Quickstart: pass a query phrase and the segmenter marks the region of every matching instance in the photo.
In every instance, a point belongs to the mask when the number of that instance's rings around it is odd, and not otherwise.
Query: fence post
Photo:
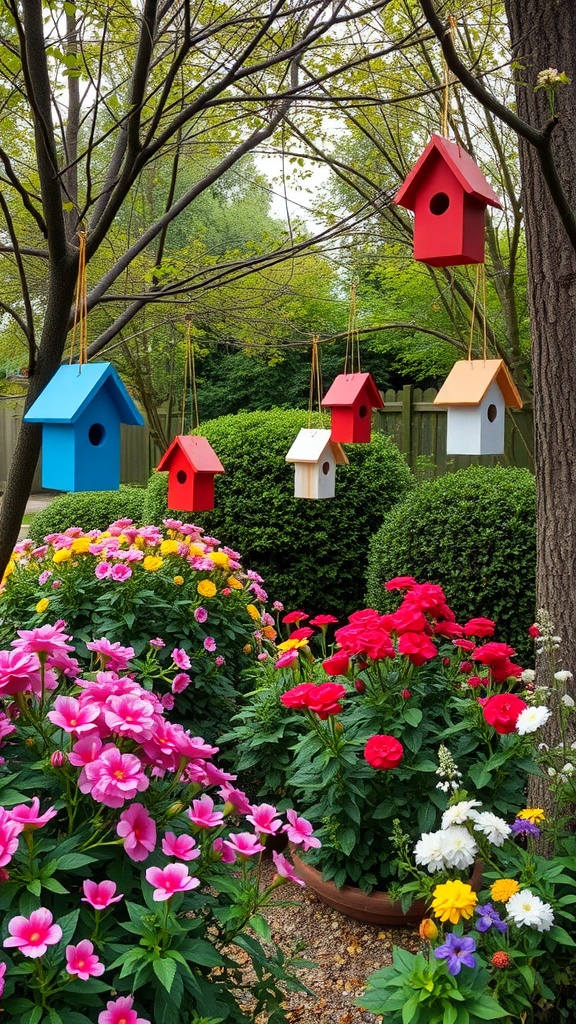
[[[410,468],[412,468],[412,409],[413,389],[412,385],[404,385],[402,392],[401,425],[402,450],[405,454]]]

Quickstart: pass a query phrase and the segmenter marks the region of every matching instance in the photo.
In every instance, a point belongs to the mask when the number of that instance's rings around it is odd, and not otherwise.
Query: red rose
[[[372,767],[378,770],[383,770],[395,768],[399,765],[403,757],[403,748],[401,743],[394,737],[387,735],[375,735],[367,741],[364,751],[364,757]]]
[[[440,621],[434,625],[433,630],[435,634],[448,638],[461,638],[464,627],[455,622],[447,621]]]
[[[328,625],[337,623],[338,619],[334,616],[329,614],[318,614],[315,618],[310,620],[310,625],[320,628]]]
[[[342,711],[342,707],[338,702],[346,693],[346,689],[343,685],[334,683],[325,683],[318,686],[311,685],[310,689],[305,696],[304,700],[305,706],[317,714],[320,719],[325,720],[330,716],[338,713]]]
[[[411,604],[416,604],[421,610],[437,620],[444,619],[451,621],[455,621],[455,615],[447,605],[445,596],[441,587],[435,584],[425,583],[427,584],[418,584],[411,589],[407,594],[405,600]]]
[[[490,642],[481,646],[475,648],[472,655],[473,659],[490,666],[496,662],[501,662],[506,660],[515,655],[515,649],[504,643]]]
[[[315,688],[315,684],[309,683],[303,683],[292,688],[281,695],[280,700],[283,705],[290,708],[300,708],[307,706],[305,697],[309,690]]]
[[[424,634],[416,633],[403,633],[399,640],[398,649],[400,654],[406,655],[415,666],[421,666],[427,661],[433,659],[437,654],[437,649],[433,642]]]
[[[470,676],[467,680],[467,685],[472,688],[476,688],[479,686],[484,684],[485,680],[478,676]]]
[[[523,700],[514,694],[497,694],[487,699],[483,706],[483,713],[486,721],[501,735],[509,734],[515,731],[517,720],[520,714],[527,706]]]
[[[387,581],[384,586],[386,590],[391,591],[397,589],[409,589],[417,585],[417,581],[411,576],[399,576]]]
[[[528,631],[528,635],[532,638],[538,638],[541,634],[540,628],[538,624],[534,623],[529,627]]]
[[[358,693],[363,694],[366,692],[366,683],[362,678],[358,678],[354,684],[355,688]]]
[[[290,635],[290,640],[304,639],[308,639],[314,635],[314,630],[307,626],[303,626],[293,631]]]
[[[468,653],[472,652],[476,649],[476,645],[473,641],[464,639],[457,639],[453,641],[453,645],[457,647],[461,650]]]
[[[380,616],[378,612],[374,609],[362,609],[351,613],[348,617],[349,622],[359,625],[360,624],[374,624],[378,623]]]
[[[467,673],[471,671],[473,666],[472,667],[472,662],[468,661],[462,661],[460,664],[460,671],[464,673]]]
[[[408,689],[403,689],[401,692],[401,696],[406,700],[410,699],[411,697],[411,691]]]
[[[346,675],[349,669],[349,658],[348,654],[342,651],[337,651],[329,658],[325,659],[322,663],[324,670],[329,676]]]
[[[296,610],[288,613],[283,617],[282,622],[286,624],[297,623],[306,620],[310,617],[306,613],[300,610]]]
[[[364,630],[362,638],[363,650],[372,661],[376,661],[388,658],[393,658],[395,654],[394,648],[389,635],[385,630],[378,628]]]
[[[420,632],[424,631],[427,625],[427,621],[423,613],[419,607],[403,604],[391,617],[393,624],[392,629],[399,634],[407,632]]]
[[[495,622],[489,619],[483,617],[471,618],[464,626],[463,629],[465,636],[472,636],[480,638],[493,635],[495,628]]]

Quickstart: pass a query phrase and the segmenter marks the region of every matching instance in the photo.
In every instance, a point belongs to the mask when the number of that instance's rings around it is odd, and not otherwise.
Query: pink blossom
[[[64,766],[67,762],[67,756],[64,751],[60,750],[56,750],[51,754],[50,759],[51,766],[55,768],[60,768]]]
[[[162,850],[165,855],[169,857],[174,857],[180,860],[187,861],[193,860],[199,857],[201,852],[196,846],[196,842],[194,838],[188,835],[183,835],[177,836],[172,832],[167,832],[162,842]]]
[[[215,853],[220,855],[221,862],[227,864],[234,863],[236,859],[236,855],[234,851],[222,838],[218,837],[212,842],[212,849]]]
[[[24,827],[22,823],[11,819],[10,813],[3,808],[0,808],[0,868],[9,863],[18,846],[19,839],[18,838]]]
[[[90,793],[93,799],[110,807],[120,808],[128,800],[132,799],[137,793],[146,790],[149,785],[149,780],[143,772],[141,762],[135,755],[128,753],[122,754],[113,744],[107,749],[103,750],[95,760],[86,764],[84,770],[85,780],[78,785],[83,793]]]
[[[168,865],[163,869],[156,867],[151,867],[146,870],[145,876],[147,881],[154,886],[153,900],[158,902],[170,899],[175,893],[189,891],[199,886],[201,881],[197,878],[189,875],[187,867],[183,864],[177,863]]]
[[[214,652],[217,648],[216,642],[214,638],[209,636],[204,639],[203,644],[205,650],[210,653]]]
[[[150,738],[153,732],[154,722],[154,706],[150,701],[141,699],[134,694],[130,693],[119,696],[111,696],[103,710],[105,722],[111,731],[138,741]]]
[[[172,693],[166,693],[162,695],[160,703],[165,710],[173,710],[175,703]]]
[[[248,858],[257,855],[265,849],[264,845],[259,841],[256,835],[246,832],[239,833],[230,833],[227,839],[223,841],[223,846],[234,852],[237,857],[244,858]]]
[[[274,668],[278,669],[290,666],[298,659],[298,649],[289,649],[282,653],[275,662]]]
[[[259,833],[274,835],[280,830],[282,823],[280,819],[276,817],[278,813],[277,809],[272,805],[264,803],[260,805],[256,805],[251,808],[252,813],[246,815],[247,820],[251,822]]]
[[[143,1018],[137,1017],[136,1011],[132,1010],[133,1002],[133,996],[119,997],[118,998],[107,1002],[107,1009],[100,1013],[98,1019],[98,1024],[152,1024],[149,1020]]]
[[[12,641],[11,646],[26,653],[50,654],[60,650],[71,651],[74,647],[66,642],[72,638],[63,632],[65,625],[64,620],[58,620],[54,625],[46,624],[30,630],[17,630],[19,639]]]
[[[96,760],[103,747],[102,742],[98,736],[94,734],[83,738],[76,742],[68,756],[70,763],[76,767],[82,767]]]
[[[150,645],[154,647],[160,648],[164,648],[166,645],[164,641],[160,638],[154,638],[149,641]]]
[[[18,650],[0,651],[0,697],[10,696],[27,691],[39,692],[41,688],[41,678],[38,660],[34,654]]]
[[[218,654],[215,660],[215,663],[217,667],[222,667],[225,663],[225,658]]]
[[[284,611],[284,606],[282,602],[277,600],[275,601],[274,601],[272,606],[273,610],[279,612]]]
[[[121,564],[116,564],[112,569],[110,575],[111,579],[118,582],[123,582],[129,579],[132,575],[132,570],[127,565]]]
[[[175,648],[172,652],[171,656],[173,661],[177,667],[183,670],[188,670],[191,666],[190,658],[184,649]]]
[[[42,827],[57,815],[57,810],[53,807],[49,808],[41,815],[39,814],[40,802],[38,797],[33,797],[31,805],[20,804],[12,808],[9,812],[11,819],[16,822],[22,824],[24,831],[29,831]]]
[[[199,623],[203,623],[207,621],[208,617],[208,613],[206,609],[202,607],[197,607],[194,612],[194,616],[195,620]]]
[[[125,840],[124,848],[131,860],[140,861],[147,859],[149,853],[155,849],[157,832],[155,822],[143,805],[136,803],[121,813],[116,830],[118,835]]]
[[[280,853],[273,851],[272,853],[274,865],[276,869],[277,875],[281,879],[292,882],[303,887],[305,883],[302,879],[298,877],[292,864],[288,861],[286,857]]]
[[[94,724],[100,713],[99,707],[88,704],[81,706],[79,701],[75,697],[60,696],[55,699],[53,710],[48,712],[47,716],[54,725],[68,733],[80,736],[95,730]]]
[[[75,678],[80,674],[81,670],[80,666],[76,658],[71,657],[66,651],[57,651],[48,656],[46,663],[49,668],[62,673],[69,678]]]
[[[118,642],[112,643],[106,637],[87,643],[86,647],[90,650],[94,651],[99,654],[102,663],[108,671],[118,672],[123,671],[134,657],[134,649],[131,647],[124,647]]]
[[[219,826],[223,823],[223,813],[220,811],[214,811],[214,802],[207,794],[203,794],[200,798],[193,801],[192,806],[188,811],[188,814],[193,823],[199,827],[208,829]]]
[[[94,573],[97,579],[101,580],[107,578],[111,575],[112,567],[110,563],[106,561],[102,561],[97,564],[95,568]]]
[[[172,682],[172,693],[178,694],[184,691],[189,685],[191,681],[190,676],[183,672],[177,674],[174,678]]]
[[[53,574],[51,570],[45,570],[39,575],[38,582],[41,586],[48,581]]]
[[[295,810],[289,808],[286,813],[289,824],[282,829],[287,833],[289,841],[296,844],[301,844],[304,851],[314,847],[319,848],[322,844],[317,838],[313,836],[313,827],[308,820],[298,816]]]
[[[83,939],[76,946],[70,945],[66,947],[66,970],[70,975],[75,975],[81,980],[85,981],[92,977],[97,977],[104,973],[105,967],[94,952],[94,947],[92,942],[87,939]]]
[[[109,880],[105,880],[99,883],[86,879],[83,883],[83,889],[84,895],[81,899],[81,902],[87,902],[96,910],[103,910],[112,904],[121,900],[124,894],[115,895],[117,887],[115,882]]]
[[[0,999],[3,994],[5,985],[5,975],[7,968],[7,964],[2,962],[0,964]]]
[[[58,943],[62,937],[62,930],[60,926],[53,923],[53,916],[48,909],[42,907],[32,912],[29,919],[22,916],[16,916],[9,921],[8,928],[10,936],[4,940],[4,947],[17,947],[23,955],[33,958],[41,957],[46,953],[48,946]]]
[[[231,804],[242,814],[247,814],[252,808],[247,796],[243,791],[233,787],[229,783],[225,783],[219,790],[219,794],[225,802]]]

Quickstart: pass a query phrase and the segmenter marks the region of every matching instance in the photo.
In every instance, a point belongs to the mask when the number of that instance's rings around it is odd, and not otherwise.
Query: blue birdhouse
[[[115,368],[109,363],[89,363],[81,365],[62,365],[25,415],[26,423],[42,423],[42,485],[47,488],[74,492],[83,491],[118,490],[120,483],[120,423],[143,426],[144,419],[133,402]]]

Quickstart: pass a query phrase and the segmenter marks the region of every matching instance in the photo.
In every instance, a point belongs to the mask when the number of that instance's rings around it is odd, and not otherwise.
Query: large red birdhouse
[[[384,403],[373,379],[369,373],[356,373],[338,375],[321,403],[323,408],[331,408],[331,441],[339,443],[369,443],[371,438],[371,413],[373,408],[382,409]]]
[[[394,202],[414,212],[414,258],[433,266],[446,266],[484,263],[485,213],[487,204],[501,209],[501,203],[477,165],[467,152],[458,145],[441,136],[433,135],[427,147],[409,174],[395,197]]]
[[[218,457],[205,437],[192,435],[180,436],[175,438],[158,465],[158,471],[168,471],[168,507],[173,510],[193,512],[211,510],[214,506],[214,476],[225,471]]]

